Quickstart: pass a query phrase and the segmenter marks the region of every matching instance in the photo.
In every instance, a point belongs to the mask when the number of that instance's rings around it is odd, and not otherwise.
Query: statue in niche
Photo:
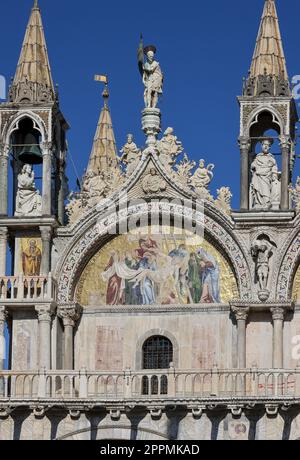
[[[32,239],[29,243],[28,247],[23,251],[22,256],[22,264],[23,274],[26,276],[39,276],[40,274],[41,263],[42,255],[41,251],[38,247],[36,240]]]
[[[149,109],[152,108],[156,109],[158,102],[158,98],[163,92],[163,82],[164,78],[159,62],[155,61],[156,46],[148,46],[143,49],[143,43],[141,39],[138,57],[139,62],[139,66],[145,88],[144,95],[145,107]],[[144,53],[146,57],[146,62],[144,62]]]
[[[16,201],[16,207],[15,216],[19,217],[36,216],[42,216],[42,199],[39,192],[36,188],[35,183],[35,176],[31,165],[24,165],[21,172],[18,176],[18,185]]]
[[[256,268],[255,267],[256,274],[256,278],[259,284],[260,291],[258,293],[260,300],[265,301],[269,298],[269,294],[268,285],[270,270],[270,259],[274,253],[275,246],[266,235],[262,235],[255,240],[251,247],[251,254],[255,262]]]
[[[175,163],[177,157],[184,151],[182,144],[174,134],[174,129],[169,126],[165,132],[162,139],[157,143],[157,148],[159,152],[159,156],[160,160],[163,165],[171,168]]]
[[[127,138],[127,142],[124,146],[120,151],[122,155],[120,159],[120,162],[124,163],[127,169],[127,175],[131,175],[134,171],[135,166],[138,161],[141,157],[141,151],[134,142],[134,138],[132,134],[128,134]]]
[[[250,187],[252,199],[252,207],[255,209],[271,209],[273,202],[276,201],[276,196],[274,201],[274,196],[278,194],[278,168],[277,163],[274,157],[270,152],[273,141],[269,140],[264,140],[262,143],[262,152],[257,155],[251,166],[252,178],[251,186]]]
[[[215,167],[213,164],[209,164],[206,168],[205,165],[205,160],[201,159],[199,163],[199,167],[198,168],[193,175],[191,183],[195,188],[196,190],[207,189],[212,180],[214,176],[213,172],[212,172]]]

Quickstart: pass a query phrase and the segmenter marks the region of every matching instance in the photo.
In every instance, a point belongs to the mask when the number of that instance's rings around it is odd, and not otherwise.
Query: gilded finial
[[[39,8],[38,1],[39,0],[34,0],[34,9],[35,9]]]

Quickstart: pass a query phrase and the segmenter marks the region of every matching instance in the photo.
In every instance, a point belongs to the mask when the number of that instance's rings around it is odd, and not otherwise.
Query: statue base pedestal
[[[266,289],[267,290],[262,290],[258,292],[258,296],[260,301],[265,302],[269,299],[270,293],[270,291]]]
[[[158,135],[161,131],[161,111],[156,108],[145,108],[142,113],[142,128],[147,138],[146,144],[149,146],[156,144]]]

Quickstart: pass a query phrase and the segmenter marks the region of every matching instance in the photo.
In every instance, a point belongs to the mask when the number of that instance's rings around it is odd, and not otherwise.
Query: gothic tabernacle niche
[[[238,296],[236,280],[233,273],[226,260],[210,243],[186,232],[182,234],[170,233],[170,229],[164,229],[160,235],[154,235],[149,231],[135,232],[117,237],[100,250],[90,261],[83,272],[77,288],[77,299],[80,304],[87,306],[124,305],[151,305],[160,304],[164,305],[181,304],[206,304],[227,303],[234,295]]]

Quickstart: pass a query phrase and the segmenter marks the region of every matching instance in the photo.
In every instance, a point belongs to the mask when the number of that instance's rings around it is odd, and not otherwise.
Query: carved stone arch
[[[143,368],[142,364],[143,346],[146,341],[150,338],[154,336],[159,336],[166,337],[172,343],[173,349],[173,359],[174,367],[177,368],[179,367],[179,350],[180,350],[178,342],[176,338],[172,333],[167,330],[163,329],[153,329],[148,331],[141,336],[139,338],[136,345],[136,370],[142,370]]]
[[[4,133],[5,144],[9,145],[9,141],[12,134],[12,133],[18,129],[20,121],[27,118],[31,119],[33,121],[35,129],[38,129],[42,137],[42,142],[46,142],[47,138],[47,129],[45,125],[43,120],[36,114],[33,112],[29,111],[25,111],[25,112],[20,113],[12,120],[11,120]]]
[[[276,284],[277,288],[276,296],[278,300],[283,301],[290,301],[291,297],[294,280],[297,270],[300,264],[300,232],[298,227],[293,233],[289,239],[287,243],[283,248],[281,252],[280,260],[278,262],[279,269],[277,275],[277,280]]]
[[[100,218],[96,216],[88,228],[86,228],[72,239],[66,249],[56,270],[55,275],[58,282],[58,301],[61,303],[66,303],[74,300],[77,284],[81,274],[86,266],[88,262],[99,248],[103,246],[112,238],[117,236],[116,232],[113,237],[113,232],[117,225],[123,224],[127,222],[128,216],[123,217],[117,213]],[[246,251],[234,235],[228,223],[225,219],[221,222],[216,219],[208,209],[205,215],[204,222],[206,234],[211,238],[229,261],[235,275],[238,286],[241,300],[251,300],[252,296],[250,269],[250,265],[245,255]],[[169,210],[170,215],[185,215],[185,209],[183,205],[172,206]],[[128,215],[136,214],[141,215],[142,209],[137,205],[128,208]],[[199,217],[195,211],[189,209],[190,214],[189,219],[194,222],[198,222]],[[158,204],[146,203],[146,211],[143,207],[144,213],[148,215],[154,205]],[[162,212],[166,212],[165,206]]]
[[[285,134],[285,125],[286,123],[284,119],[283,121],[282,115],[273,107],[269,105],[263,105],[265,106],[260,106],[253,111],[249,116],[248,120],[245,127],[245,136],[249,137],[251,128],[254,124],[258,122],[258,118],[260,114],[266,112],[270,113],[273,117],[273,122],[278,125],[280,130],[280,134],[283,135]],[[275,122],[275,118],[277,119]]]

